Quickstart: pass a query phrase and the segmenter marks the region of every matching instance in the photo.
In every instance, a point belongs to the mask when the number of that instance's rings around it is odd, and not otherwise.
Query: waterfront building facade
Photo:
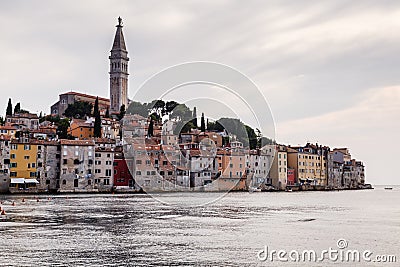
[[[60,185],[59,192],[88,192],[99,191],[94,189],[94,181],[93,177],[94,171],[95,144],[94,140],[60,140],[61,150],[61,166]]]

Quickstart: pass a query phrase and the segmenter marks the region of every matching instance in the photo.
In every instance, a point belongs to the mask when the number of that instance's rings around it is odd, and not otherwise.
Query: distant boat
[[[249,190],[251,192],[260,192],[263,191],[259,188],[254,187],[250,187]]]
[[[394,188],[390,187],[386,187],[383,189],[388,190],[392,190]]]

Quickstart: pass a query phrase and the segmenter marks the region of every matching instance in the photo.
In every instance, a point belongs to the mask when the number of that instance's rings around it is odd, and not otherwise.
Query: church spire
[[[124,37],[122,30],[123,26],[122,25],[122,18],[120,17],[118,17],[118,25],[116,25],[117,29],[115,36],[113,45],[112,50],[121,50],[126,51],[126,47]]]
[[[122,20],[119,16],[118,21],[118,25],[116,25],[117,30],[116,31],[113,44],[111,51],[111,55],[109,56],[110,62],[110,113],[118,113],[122,105],[124,105],[126,109],[128,105],[128,64],[129,60],[124,38],[122,30],[123,26],[122,24]]]

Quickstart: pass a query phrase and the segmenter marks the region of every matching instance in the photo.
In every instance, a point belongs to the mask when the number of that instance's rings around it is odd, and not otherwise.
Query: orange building
[[[90,120],[73,119],[70,124],[68,131],[69,134],[79,139],[89,139],[93,137],[94,135],[94,120],[88,119]]]

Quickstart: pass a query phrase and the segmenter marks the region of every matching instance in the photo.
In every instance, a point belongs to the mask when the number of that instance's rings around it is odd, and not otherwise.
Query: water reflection
[[[276,249],[304,248],[316,248],[332,246],[337,239],[342,237],[366,248],[374,247],[392,254],[398,250],[398,244],[400,226],[399,209],[390,204],[399,202],[399,190],[388,193],[378,189],[373,191],[345,192],[269,193],[235,193],[229,194],[218,202],[202,207],[185,207],[167,206],[145,195],[71,195],[40,197],[39,203],[31,196],[25,196],[25,203],[21,202],[21,196],[1,196],[7,215],[6,221],[0,221],[0,245],[2,252],[0,265],[31,266],[122,265],[147,266],[251,266],[263,264],[257,261],[256,252],[265,245],[273,245]],[[386,246],[382,244],[395,244],[397,250],[393,251],[393,245]],[[171,194],[170,198],[177,198],[176,194]],[[10,206],[14,200],[17,206]],[[202,199],[207,196],[198,194]],[[384,230],[390,227],[390,233]],[[272,266],[280,266],[277,262]]]

